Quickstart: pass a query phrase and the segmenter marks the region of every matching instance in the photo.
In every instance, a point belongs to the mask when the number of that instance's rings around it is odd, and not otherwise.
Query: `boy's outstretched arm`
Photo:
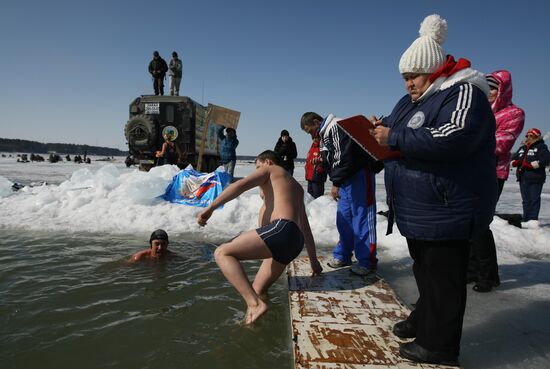
[[[304,206],[302,206],[301,214],[300,218],[301,226],[304,236],[305,247],[309,257],[312,271],[312,276],[321,274],[322,270],[322,267],[317,257],[316,253],[316,249],[314,240]]]
[[[269,178],[269,172],[266,167],[261,167],[246,177],[231,184],[213,201],[210,204],[204,211],[199,214],[197,220],[199,225],[205,226],[208,220],[211,216],[214,210],[220,206],[234,199],[244,192],[245,192],[266,182]]]

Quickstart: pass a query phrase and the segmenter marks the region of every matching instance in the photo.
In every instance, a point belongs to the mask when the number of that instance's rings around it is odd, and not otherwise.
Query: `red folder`
[[[398,151],[393,151],[388,147],[379,145],[375,138],[368,132],[376,127],[374,125],[369,119],[362,115],[359,115],[341,120],[336,123],[356,142],[372,157],[376,160],[381,160],[397,158],[401,157],[401,153]]]

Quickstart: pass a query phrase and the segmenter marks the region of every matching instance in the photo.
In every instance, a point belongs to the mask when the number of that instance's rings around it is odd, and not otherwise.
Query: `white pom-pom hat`
[[[442,45],[447,36],[447,22],[438,15],[434,14],[426,17],[421,24],[419,32],[420,35],[403,54],[399,63],[399,70],[401,74],[406,73],[414,73],[431,74],[445,64],[446,60],[446,55],[442,47]]]

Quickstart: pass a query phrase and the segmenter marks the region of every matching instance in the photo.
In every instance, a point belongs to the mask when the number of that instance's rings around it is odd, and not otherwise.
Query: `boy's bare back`
[[[268,179],[260,186],[264,196],[264,204],[265,208],[261,220],[261,224],[266,224],[276,219],[284,219],[291,220],[300,226],[301,222],[301,215],[303,211],[303,201],[304,191],[298,182],[282,167],[275,165],[263,166],[258,169],[267,171],[269,175]]]

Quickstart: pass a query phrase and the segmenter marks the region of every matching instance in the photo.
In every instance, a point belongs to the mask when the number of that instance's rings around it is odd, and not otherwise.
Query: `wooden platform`
[[[441,366],[413,363],[399,356],[399,342],[406,342],[393,335],[391,330],[395,323],[406,318],[410,311],[399,299],[390,286],[378,276],[369,279],[352,274],[348,268],[332,269],[326,265],[325,260],[321,259],[324,271],[323,275],[312,278],[308,257],[295,259],[288,267],[289,293],[295,369],[331,369],[432,368],[441,368]]]

